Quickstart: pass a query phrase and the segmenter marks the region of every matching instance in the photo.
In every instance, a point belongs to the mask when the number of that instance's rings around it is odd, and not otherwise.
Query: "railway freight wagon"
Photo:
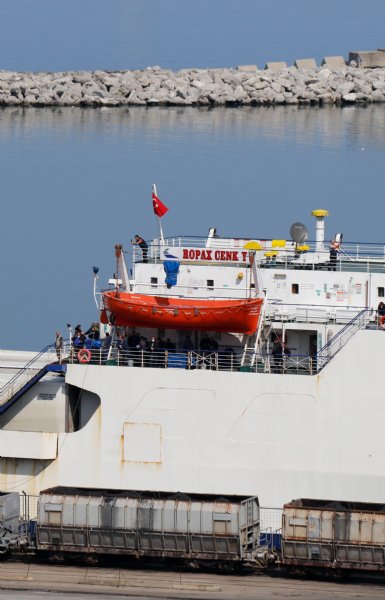
[[[358,570],[385,572],[385,505],[370,503],[343,502],[309,499],[298,499],[286,504],[283,509],[282,532],[282,563],[287,566],[333,570],[349,571]]]
[[[22,538],[20,530],[20,501],[19,494],[15,492],[10,493],[4,492],[0,492],[0,555],[5,555],[19,543]],[[23,544],[26,546],[27,542],[23,535]]]
[[[220,562],[235,564],[253,560],[257,551],[260,528],[260,515],[258,499],[237,496],[225,498],[195,494],[187,495],[158,492],[144,492],[55,487],[41,492],[38,503],[36,547],[39,552],[68,555],[72,554],[109,555],[187,559],[203,563]]]

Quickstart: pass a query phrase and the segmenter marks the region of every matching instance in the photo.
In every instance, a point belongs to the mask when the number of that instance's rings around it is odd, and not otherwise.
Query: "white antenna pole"
[[[160,241],[161,245],[164,245],[164,238],[162,226],[161,221],[161,217],[158,216],[159,227],[160,235]],[[154,183],[152,186],[152,191],[157,197],[157,193],[156,186]]]
[[[97,310],[100,310],[99,304],[97,298],[96,285],[97,287],[97,281],[99,277],[96,273],[94,273],[93,282],[93,290],[94,298]]]

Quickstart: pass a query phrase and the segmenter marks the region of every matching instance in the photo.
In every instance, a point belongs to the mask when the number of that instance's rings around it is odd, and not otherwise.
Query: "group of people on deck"
[[[130,335],[126,336],[122,334],[118,336],[117,347],[120,352],[127,352],[135,350],[140,351],[152,352],[168,350],[169,351],[175,351],[176,345],[168,338],[165,340],[161,337],[152,336],[150,340],[138,332],[134,327]]]
[[[189,333],[178,346],[169,338],[163,340],[162,336],[147,338],[138,332],[134,328],[131,334],[127,336],[122,334],[118,336],[117,342],[118,356],[118,361],[120,365],[128,365],[157,366],[164,367],[165,362],[170,365],[178,362],[182,364],[182,355],[188,361],[191,369],[200,361],[199,356],[211,368],[216,362],[213,355],[218,354],[222,366],[232,362],[231,357],[234,353],[233,348],[227,347],[218,353],[219,347],[217,342],[214,338],[204,334],[201,339],[198,347],[196,347]]]
[[[77,358],[79,351],[84,349],[88,350],[95,355],[104,355],[108,354],[112,339],[108,332],[102,341],[100,337],[99,323],[92,323],[87,331],[83,331],[81,324],[76,325],[73,336],[71,338],[71,353],[73,358]],[[63,337],[60,331],[56,331],[54,346],[59,363],[61,363],[63,358],[63,352],[64,342]]]

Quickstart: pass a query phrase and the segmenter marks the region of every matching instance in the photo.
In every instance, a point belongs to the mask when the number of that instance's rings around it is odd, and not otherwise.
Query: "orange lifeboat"
[[[108,291],[103,293],[104,304],[105,308],[110,314],[110,321],[119,326],[135,326],[151,328],[213,331],[223,332],[234,332],[252,335],[257,329],[263,300],[259,298],[241,299],[188,299],[147,295],[125,292]]]

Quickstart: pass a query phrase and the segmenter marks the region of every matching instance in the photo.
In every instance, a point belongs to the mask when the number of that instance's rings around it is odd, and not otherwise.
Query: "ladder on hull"
[[[245,367],[254,368],[256,364],[256,360],[258,349],[260,348],[260,344],[261,336],[262,332],[265,327],[265,322],[266,300],[264,300],[261,308],[259,321],[258,326],[256,332],[252,335],[247,336],[245,341],[244,348],[241,361],[241,367]]]

